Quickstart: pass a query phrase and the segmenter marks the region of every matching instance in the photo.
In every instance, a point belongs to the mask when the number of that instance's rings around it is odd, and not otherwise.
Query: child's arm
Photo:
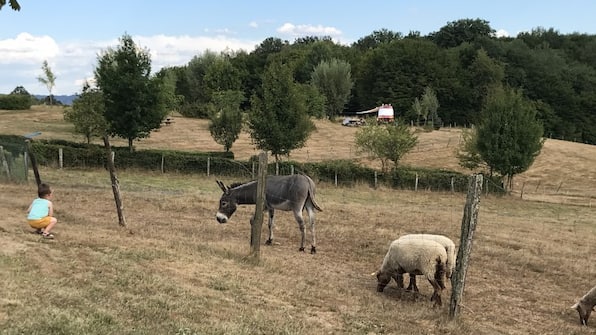
[[[48,206],[48,216],[52,217],[53,215],[53,204],[50,200]]]

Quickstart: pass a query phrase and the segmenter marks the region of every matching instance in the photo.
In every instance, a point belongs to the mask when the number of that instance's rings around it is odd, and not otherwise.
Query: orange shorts
[[[45,217],[40,219],[34,220],[28,220],[29,225],[33,228],[39,229],[47,227],[50,224],[52,216],[47,216]]]

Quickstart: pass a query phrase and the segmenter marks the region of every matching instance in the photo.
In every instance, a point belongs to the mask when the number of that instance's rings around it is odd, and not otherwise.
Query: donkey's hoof
[[[311,246],[311,254],[316,254],[316,247],[315,246]]]
[[[272,245],[272,239],[267,239],[269,240],[266,240],[265,244],[268,245]]]
[[[305,252],[305,248],[304,247],[300,247],[299,250],[301,252]]]

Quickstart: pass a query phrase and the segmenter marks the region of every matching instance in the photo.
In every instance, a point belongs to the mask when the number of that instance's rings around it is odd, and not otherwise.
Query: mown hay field
[[[432,309],[430,284],[419,278],[420,295],[398,291],[393,282],[383,293],[376,293],[376,279],[370,274],[378,268],[390,242],[404,233],[444,233],[458,243],[466,194],[372,188],[362,184],[347,188],[319,182],[316,196],[324,211],[317,213],[317,253],[298,253],[299,233],[291,213],[276,212],[275,245],[262,247],[259,263],[249,258],[250,219],[255,207],[241,207],[228,224],[220,225],[214,219],[221,192],[215,182],[216,176],[165,174],[127,170],[118,172],[128,227],[119,228],[109,176],[106,170],[82,170],[41,167],[40,176],[54,187],[57,223],[55,241],[42,240],[26,226],[25,212],[36,191],[33,178],[26,184],[0,183],[0,328],[3,334],[482,334],[596,334],[596,320],[581,328],[576,312],[568,308],[595,283],[596,269],[592,258],[596,250],[596,221],[588,190],[593,188],[590,171],[577,170],[579,165],[588,168],[595,155],[583,155],[593,147],[548,139],[536,166],[519,178],[523,182],[551,179],[554,186],[577,175],[586,175],[584,181],[567,182],[578,194],[562,193],[566,183],[551,195],[539,193],[547,182],[542,181],[536,193],[549,199],[529,199],[527,184],[523,200],[518,194],[503,197],[481,196],[480,210],[460,318],[450,322],[447,308],[450,286],[443,292],[445,306]],[[44,136],[73,137],[54,111],[32,110],[7,119],[8,112],[0,111],[0,132],[22,134],[40,130]],[[450,129],[420,134],[419,151],[407,155],[404,164],[457,167],[451,151],[458,130]],[[320,128],[302,151],[303,159],[323,159],[323,145],[311,145],[314,139],[328,137],[336,143],[333,155],[356,155],[346,138],[356,130],[325,121],[316,124]],[[183,134],[183,126],[189,126],[188,134],[201,134],[202,122],[175,117],[175,122],[137,144],[141,146],[167,145],[168,132]],[[217,150],[217,145],[199,143],[189,136],[185,149]],[[233,148],[238,158],[251,156],[254,151],[239,144]],[[433,157],[424,158],[424,150],[434,150]],[[267,227],[263,227],[262,238],[266,239]]]

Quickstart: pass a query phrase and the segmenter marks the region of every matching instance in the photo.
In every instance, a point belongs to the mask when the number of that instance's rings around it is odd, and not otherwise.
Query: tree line
[[[158,128],[169,111],[175,110],[186,116],[210,118],[209,130],[216,141],[229,151],[243,126],[247,127],[256,148],[271,152],[277,159],[304,145],[314,127],[312,117],[332,119],[343,112],[364,110],[391,102],[401,123],[428,121],[457,125],[477,125],[479,133],[471,136],[468,163],[474,162],[474,154],[482,154],[484,163],[491,159],[483,151],[491,150],[486,144],[486,128],[502,137],[516,134],[522,138],[504,143],[513,147],[533,143],[527,153],[531,162],[542,146],[535,135],[579,141],[594,144],[596,140],[596,129],[593,121],[596,102],[596,61],[589,56],[596,47],[595,36],[576,33],[563,36],[553,29],[538,28],[514,37],[497,37],[487,21],[464,19],[450,23],[425,37],[414,31],[406,35],[382,28],[348,46],[336,43],[329,37],[303,37],[291,42],[271,37],[264,40],[252,51],[205,52],[196,56],[183,66],[167,67],[152,75],[149,51],[137,46],[129,35],[124,35],[118,48],[108,50],[99,55],[95,76],[97,88],[85,86],[79,98],[65,116],[88,138],[102,132],[128,139],[132,151],[133,139],[145,137]],[[532,135],[503,128],[502,120],[515,122],[516,118],[531,122]],[[497,171],[504,176],[512,176],[521,170],[513,156],[507,158],[507,166]],[[396,163],[404,152],[394,152],[379,158]],[[492,103],[499,112],[494,126],[491,120],[490,96],[496,97]],[[506,108],[521,109],[524,117],[502,113]],[[378,143],[394,140],[404,133],[387,130],[391,135]],[[100,124],[88,115],[98,112],[105,123]],[[400,143],[406,148],[411,146],[412,139],[406,136]],[[519,104],[508,104],[501,97],[514,99]],[[488,169],[492,172],[499,163],[493,161]],[[495,148],[503,147],[504,142],[490,144]],[[490,152],[494,157],[503,157],[501,153]],[[90,127],[80,120],[90,119]]]
[[[267,71],[281,63],[285,71],[290,71],[292,80],[307,101],[308,113],[312,116],[324,116],[332,118],[344,112],[367,110],[385,103],[391,103],[399,117],[405,121],[419,121],[419,115],[412,103],[431,86],[441,106],[437,113],[443,123],[456,126],[476,124],[490,87],[499,84],[518,90],[536,106],[538,119],[544,124],[545,137],[596,144],[596,61],[591,56],[596,47],[596,36],[577,33],[561,34],[553,29],[536,28],[529,32],[520,33],[517,37],[497,37],[487,21],[479,19],[463,19],[449,23],[438,31],[425,36],[413,31],[406,35],[385,29],[373,32],[348,46],[336,43],[329,37],[305,37],[296,39],[293,43],[274,37],[266,38],[252,51],[207,52],[196,56],[184,66],[164,68],[160,72],[171,75],[180,104],[178,109],[183,115],[208,118],[212,114],[217,92],[234,91],[244,98],[239,105],[240,112],[250,112],[254,102],[251,97],[263,95],[263,82]]]

